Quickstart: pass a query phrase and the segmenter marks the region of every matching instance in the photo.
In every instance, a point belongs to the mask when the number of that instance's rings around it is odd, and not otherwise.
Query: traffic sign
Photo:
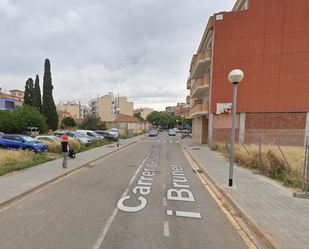
[[[184,128],[185,127],[187,129],[191,128],[190,127],[190,124],[185,124]]]

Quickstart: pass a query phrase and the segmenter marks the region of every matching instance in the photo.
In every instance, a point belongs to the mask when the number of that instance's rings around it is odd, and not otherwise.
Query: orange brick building
[[[188,117],[192,119],[193,139],[201,143],[209,143],[214,140],[219,141],[231,131],[232,117],[229,113],[233,99],[233,86],[228,80],[227,75],[234,69],[241,69],[245,76],[242,82],[238,83],[236,117],[236,141],[242,140],[247,143],[257,143],[259,134],[263,135],[263,143],[270,142],[285,145],[304,145],[309,129],[309,69],[309,0],[237,0],[231,12],[223,12],[217,13],[210,17],[196,54],[194,54],[190,65],[190,77],[187,82],[187,88],[190,92],[190,110]]]

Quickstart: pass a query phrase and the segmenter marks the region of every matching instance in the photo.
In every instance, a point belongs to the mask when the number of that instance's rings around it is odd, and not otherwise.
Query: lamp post
[[[117,116],[117,128],[118,132],[117,143],[117,147],[119,147],[119,138],[120,134],[119,129],[119,115],[120,109],[118,108],[116,108]]]
[[[228,76],[228,80],[233,84],[234,84],[233,95],[233,102],[232,109],[233,107],[232,122],[232,137],[230,154],[230,158],[229,177],[229,184],[228,186],[232,187],[233,185],[233,166],[234,150],[235,130],[235,126],[236,106],[237,88],[237,84],[243,80],[244,74],[240,69],[235,69],[231,71]]]
[[[181,141],[183,138],[183,129],[184,131],[183,122],[184,121],[183,118],[185,116],[181,115],[182,120],[182,124],[181,135]]]
[[[178,124],[178,120],[176,118],[176,127],[178,130],[178,126],[177,128]]]

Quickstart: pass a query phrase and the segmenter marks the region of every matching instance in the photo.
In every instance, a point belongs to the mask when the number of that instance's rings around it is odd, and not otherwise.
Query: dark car
[[[6,149],[21,150],[19,149],[26,150],[24,149],[35,151],[36,153],[40,153],[48,150],[48,147],[46,143],[40,142],[29,136],[22,135],[6,134],[4,135],[0,135],[0,149]]]
[[[100,130],[96,130],[93,132],[95,132],[99,135],[103,136],[105,140],[106,139],[110,141],[117,141],[117,138],[118,136],[111,133],[107,131]]]

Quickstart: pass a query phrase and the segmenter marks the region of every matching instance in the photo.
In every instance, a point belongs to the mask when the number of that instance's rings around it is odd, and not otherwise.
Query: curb
[[[4,201],[0,203],[0,207],[4,206],[10,203],[23,197],[24,196],[29,194],[40,188],[41,188],[62,178],[63,178],[72,173],[79,170],[84,167],[91,163],[96,161],[122,149],[127,147],[136,143],[140,140],[144,139],[146,137],[144,137],[140,139],[128,144],[121,147],[116,148],[116,149],[94,159],[84,164],[68,171],[57,176],[34,187]]]
[[[250,215],[246,213],[236,201],[211,177],[204,168],[194,157],[187,149],[182,143],[180,143],[182,147],[190,156],[198,166],[199,168],[207,178],[212,184],[213,185],[209,185],[211,188],[214,187],[222,196],[234,209],[240,216],[244,221],[252,230],[264,243],[269,249],[278,249],[282,248],[274,239],[269,236],[268,235],[268,234],[259,224],[254,221]]]

